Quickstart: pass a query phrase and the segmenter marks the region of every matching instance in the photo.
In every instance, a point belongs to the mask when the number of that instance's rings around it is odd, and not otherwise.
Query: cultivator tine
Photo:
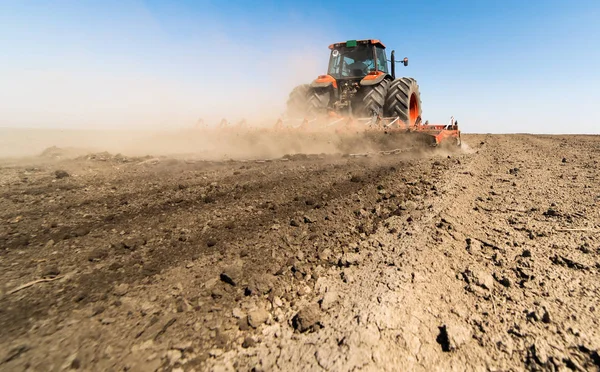
[[[384,128],[387,128],[391,126],[397,122],[398,120],[399,122],[399,117],[396,117],[395,119],[388,124],[384,124]]]
[[[338,119],[326,125],[326,127],[331,127],[344,120],[344,118],[339,118],[341,119]]]

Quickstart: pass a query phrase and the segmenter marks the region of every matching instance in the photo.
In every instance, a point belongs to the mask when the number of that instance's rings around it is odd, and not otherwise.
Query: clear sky
[[[275,117],[282,111],[287,94],[296,83],[308,82],[326,70],[329,43],[351,39],[380,38],[390,50],[395,49],[398,57],[409,56],[410,66],[397,68],[400,75],[415,77],[420,84],[424,118],[432,122],[446,122],[453,114],[466,132],[600,133],[600,0],[523,0],[321,1],[161,1],[157,0],[53,1],[0,0],[0,126],[25,127],[130,127],[191,125],[200,116],[207,120]]]

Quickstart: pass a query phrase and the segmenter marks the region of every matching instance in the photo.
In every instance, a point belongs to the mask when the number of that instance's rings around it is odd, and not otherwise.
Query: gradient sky
[[[466,132],[600,133],[600,0],[409,1],[166,1],[22,1],[1,0],[0,9],[0,126],[9,127],[132,128],[191,125],[199,117],[215,121],[222,117],[268,120],[282,112],[288,92],[297,84],[307,82],[326,70],[329,43],[350,39],[379,38],[400,57],[409,56],[410,66],[397,69],[400,75],[415,77],[420,84],[424,119],[445,123],[453,114]]]

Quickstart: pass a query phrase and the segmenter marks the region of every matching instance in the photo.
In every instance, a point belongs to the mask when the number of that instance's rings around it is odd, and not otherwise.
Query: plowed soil
[[[131,157],[101,153],[67,156],[59,148],[49,149],[36,158],[0,160],[0,371],[54,371],[76,369],[91,371],[205,371],[496,370],[600,370],[600,137],[589,136],[466,135],[462,149],[414,149],[364,156],[330,155],[291,155],[268,160],[211,161],[179,157]]]

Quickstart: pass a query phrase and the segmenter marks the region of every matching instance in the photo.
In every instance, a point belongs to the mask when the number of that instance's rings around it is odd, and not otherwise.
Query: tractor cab
[[[388,65],[385,50],[385,46],[378,40],[350,40],[350,41],[329,45],[331,51],[328,70],[328,75],[336,79],[342,79],[363,78],[371,73],[382,72],[388,74]]]
[[[328,79],[343,80],[360,80],[365,77],[370,80],[387,75],[395,80],[395,63],[399,62],[406,66],[408,65],[408,58],[398,61],[395,60],[395,53],[393,50],[388,61],[385,50],[385,46],[380,40],[374,39],[367,39],[363,40],[353,40],[332,44],[328,47],[331,51],[330,56],[327,75]],[[389,66],[387,62],[392,62]]]

